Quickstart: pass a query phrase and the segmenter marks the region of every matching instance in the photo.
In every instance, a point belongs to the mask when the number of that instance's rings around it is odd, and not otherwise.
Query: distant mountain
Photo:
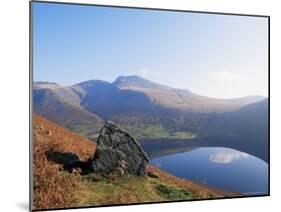
[[[253,95],[255,96],[247,96],[239,98],[230,99],[226,99],[226,101],[231,102],[229,103],[241,104],[245,105],[253,103],[264,100],[266,98],[263,96]]]
[[[245,105],[262,100],[265,97],[257,96],[250,96],[241,98],[231,99],[224,99],[210,98],[203,96],[195,94],[188,90],[177,89],[155,83],[151,81],[145,79],[138,76],[129,76],[127,77],[120,77],[112,84],[116,87],[123,90],[127,90],[138,91],[145,94],[149,98],[151,102],[162,107],[167,108],[179,110],[187,112],[198,112],[202,113],[207,112],[218,112],[229,111],[237,109]]]
[[[245,131],[249,133],[250,128],[252,134],[267,134],[268,118],[268,99],[266,99],[261,101],[247,105],[238,110],[230,112],[227,112],[215,115],[209,117],[208,124],[206,124],[206,128],[210,131],[218,133],[232,133],[235,135],[240,134]],[[221,129],[225,129],[222,131]]]
[[[170,128],[185,130],[199,130],[207,119],[211,113],[220,113],[238,110],[244,106],[261,100],[263,97],[252,96],[236,99],[219,99],[206,97],[195,94],[188,90],[183,90],[169,87],[165,85],[158,84],[138,76],[120,76],[112,83],[99,80],[90,80],[71,86],[66,87],[51,83],[46,83],[42,82],[34,84],[34,104],[35,112],[52,120],[59,124],[83,122],[99,122],[102,120],[112,120],[120,124],[157,124],[161,123]]]
[[[77,123],[102,123],[102,119],[95,114],[90,112],[86,110],[80,105],[81,97],[74,92],[71,88],[58,85],[59,84],[51,83],[39,82],[41,83],[35,83],[33,89],[33,100],[34,112],[49,119],[50,120],[55,122],[61,125],[67,125]]]
[[[267,162],[269,128],[268,127],[268,99],[266,99],[261,101],[247,105],[238,110],[230,112],[227,112],[210,116],[206,122],[204,128],[202,128],[200,132],[201,136],[210,137],[225,138],[222,140],[231,140],[228,142],[232,142],[232,146],[237,148],[242,147],[244,152],[246,148],[246,151],[263,159]]]

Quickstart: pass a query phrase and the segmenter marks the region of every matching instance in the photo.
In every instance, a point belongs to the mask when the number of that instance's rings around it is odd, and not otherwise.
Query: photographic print
[[[120,205],[233,198],[269,195],[269,16],[229,14],[122,7],[33,1],[31,5],[31,118],[32,122],[31,137],[31,209],[36,210]]]

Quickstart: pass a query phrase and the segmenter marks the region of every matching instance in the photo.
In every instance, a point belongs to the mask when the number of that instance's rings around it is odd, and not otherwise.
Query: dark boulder
[[[136,139],[129,135],[125,130],[121,129],[116,125],[112,122],[107,122],[101,131],[97,141],[97,146],[95,154],[91,161],[91,165],[94,172],[107,174],[113,172],[117,170],[123,174],[130,174],[142,176],[147,176],[147,168],[149,160],[147,155],[142,148]]]

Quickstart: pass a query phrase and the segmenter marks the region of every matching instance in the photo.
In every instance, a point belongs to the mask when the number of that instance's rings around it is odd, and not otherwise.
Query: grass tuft
[[[160,196],[161,196],[166,199],[171,200],[186,200],[193,199],[193,197],[192,193],[187,191],[183,189],[181,189],[174,187],[161,184],[156,186],[156,189]]]

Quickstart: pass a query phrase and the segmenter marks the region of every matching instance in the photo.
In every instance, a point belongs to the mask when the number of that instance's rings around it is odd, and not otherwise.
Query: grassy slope
[[[79,176],[67,174],[60,171],[63,166],[47,160],[46,151],[68,152],[77,153],[81,160],[85,160],[95,152],[95,145],[87,139],[81,136],[71,132],[40,117],[34,114],[33,125],[33,192],[34,196],[33,201],[33,209],[67,207],[73,202],[73,192],[79,187],[80,183]]]
[[[209,188],[199,185],[187,180],[180,179],[164,172],[154,167],[149,167],[149,177],[143,178],[129,175],[120,177],[112,175],[108,176],[93,174],[82,176],[76,173],[71,173],[64,171],[60,165],[48,160],[46,153],[48,151],[53,151],[66,153],[71,152],[77,154],[81,160],[87,160],[95,151],[95,147],[94,143],[87,139],[34,114],[33,131],[33,166],[34,184],[33,192],[34,196],[33,209],[49,208],[73,207],[95,205],[122,204],[145,202],[151,202],[196,199],[222,197],[233,194]]]
[[[74,206],[109,205],[124,204],[156,202],[183,200],[218,198],[227,196],[236,195],[236,194],[227,193],[223,191],[212,189],[206,187],[187,180],[181,179],[162,171],[155,167],[151,166],[150,165],[147,178],[132,176],[113,177],[109,176],[106,177],[101,175],[93,174],[81,178],[81,187],[76,192],[75,197],[79,201],[71,205]]]

